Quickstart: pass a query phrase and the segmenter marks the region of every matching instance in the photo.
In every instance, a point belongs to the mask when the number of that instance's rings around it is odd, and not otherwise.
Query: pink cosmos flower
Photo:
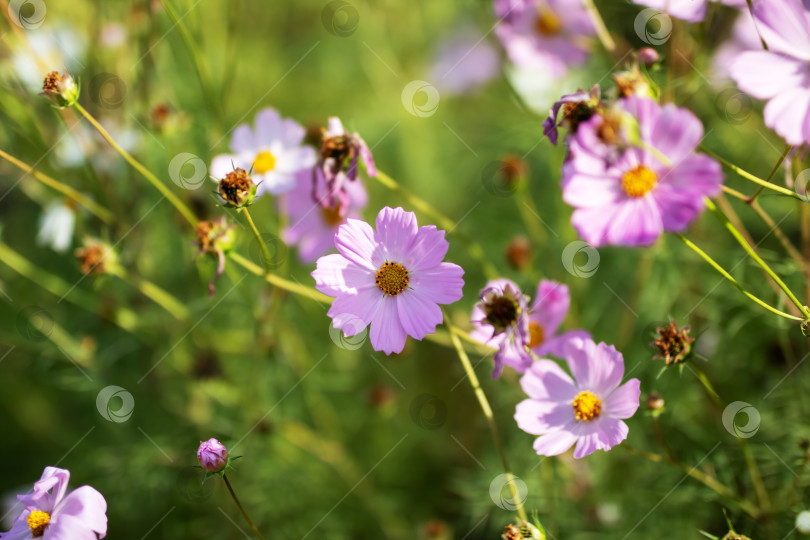
[[[529,398],[518,404],[515,416],[518,426],[527,433],[539,436],[534,443],[534,449],[540,455],[559,455],[576,443],[574,458],[582,458],[599,449],[609,450],[627,437],[628,427],[622,420],[633,416],[639,406],[640,381],[634,378],[621,385],[624,372],[623,356],[612,346],[587,340],[574,339],[565,344],[564,355],[573,379],[552,360],[540,360],[534,363],[521,379],[521,385]]]
[[[415,214],[399,208],[384,207],[376,218],[376,231],[366,222],[349,218],[335,233],[335,245],[339,253],[318,258],[316,270],[312,272],[318,290],[336,298],[328,312],[334,327],[342,330],[346,336],[356,335],[369,325],[372,348],[387,354],[402,352],[408,334],[419,341],[444,320],[438,304],[450,304],[462,298],[463,269],[455,264],[443,261],[449,247],[444,231],[438,231],[435,226],[418,227]]]
[[[265,108],[256,115],[255,130],[245,123],[234,130],[231,140],[231,148],[235,154],[225,154],[214,157],[209,173],[218,180],[236,168],[252,170],[251,176],[258,186],[257,197],[269,192],[274,195],[294,189],[297,171],[313,167],[317,156],[313,148],[302,145],[306,130],[292,119],[282,119],[279,113],[271,108]]]
[[[591,18],[580,0],[494,0],[495,15],[498,19],[494,30],[503,45],[511,61],[521,67],[540,70],[548,77],[559,77],[565,74],[570,66],[583,64],[587,58],[589,49],[589,38],[596,34]]]
[[[564,345],[572,339],[590,339],[590,334],[583,330],[575,330],[559,333],[558,330],[568,311],[570,304],[570,294],[566,285],[550,280],[542,280],[538,286],[535,298],[529,312],[529,340],[528,347],[538,356],[552,355],[562,358]]]
[[[34,484],[33,493],[16,497],[25,505],[25,509],[16,520],[10,531],[0,534],[0,540],[27,540],[33,538],[42,538],[46,540],[100,539],[105,537],[107,532],[106,501],[98,491],[89,486],[82,486],[66,494],[70,474],[68,470],[51,467],[46,467],[39,481]]]
[[[288,216],[288,225],[282,232],[282,240],[289,245],[298,245],[298,254],[301,261],[306,264],[312,263],[320,256],[334,248],[334,237],[339,225],[346,223],[348,217],[359,218],[362,209],[367,204],[367,196],[364,184],[359,180],[346,183],[345,190],[347,195],[346,204],[330,206],[326,204],[329,198],[325,181],[322,175],[315,175],[315,199],[313,199],[313,170],[298,172],[296,187],[279,199],[279,209]]]
[[[730,74],[741,89],[756,98],[769,101],[764,110],[764,123],[786,140],[789,144],[798,145],[810,142],[810,3],[799,0],[753,0],[753,13],[757,28],[768,49],[744,52],[731,64]]]
[[[663,107],[651,99],[632,97],[619,100],[616,112],[597,115],[580,125],[569,146],[569,158],[563,168],[563,200],[575,208],[571,221],[583,240],[596,247],[608,244],[626,246],[650,245],[665,231],[682,231],[704,209],[703,197],[720,193],[723,175],[719,164],[707,156],[693,152],[703,137],[703,125],[690,111],[668,104]]]
[[[430,80],[434,82],[438,90],[444,95],[463,94],[474,90],[487,83],[499,74],[500,66],[500,59],[498,53],[492,45],[486,41],[481,33],[472,28],[466,28],[455,32],[443,41],[438,52],[437,57],[431,71]]]
[[[694,23],[702,21],[705,17],[709,0],[633,0],[634,3],[654,8],[665,12],[674,17],[679,18]],[[746,0],[722,0],[720,3],[736,7],[746,7]]]
[[[528,310],[529,297],[523,294],[515,283],[506,279],[499,279],[488,282],[480,294],[480,302],[476,303],[473,309],[471,318],[474,329],[470,334],[473,339],[497,349],[494,355],[493,379],[499,377],[504,366],[509,365],[521,374],[526,370],[533,360],[528,348],[530,340]]]

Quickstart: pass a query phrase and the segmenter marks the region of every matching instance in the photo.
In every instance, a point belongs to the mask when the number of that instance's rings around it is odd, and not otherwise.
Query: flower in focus
[[[577,130],[578,126],[592,117],[600,104],[601,89],[598,85],[594,85],[589,92],[579,91],[572,94],[563,95],[552,107],[548,117],[543,123],[544,135],[548,137],[551,143],[556,146],[558,142],[558,127],[564,127],[573,135]],[[563,113],[562,118],[557,121],[561,109]]]
[[[511,61],[519,66],[539,70],[547,77],[561,77],[571,66],[583,64],[588,56],[588,41],[595,33],[592,19],[580,0],[494,0],[495,15],[498,19],[495,28],[495,32],[505,49]]]
[[[323,175],[315,175],[315,200],[313,200],[313,175],[311,171],[304,171],[298,174],[296,188],[279,198],[279,209],[288,216],[287,222],[291,223],[282,230],[282,240],[289,245],[298,245],[298,254],[301,261],[307,264],[314,262],[317,258],[334,248],[334,236],[339,226],[345,223],[347,218],[359,218],[362,209],[367,203],[366,189],[360,180],[347,183],[345,189],[348,197],[345,205],[335,204],[331,206],[325,204],[329,199],[325,181]]]
[[[39,223],[39,229],[36,240],[38,245],[46,245],[51,247],[55,251],[63,253],[70,247],[75,223],[75,206],[69,202],[60,201],[49,204],[45,209]]]
[[[315,151],[310,147],[301,145],[305,135],[304,128],[291,119],[283,119],[277,111],[267,107],[258,113],[255,120],[255,130],[245,123],[234,130],[231,140],[231,150],[235,153],[219,155],[213,159],[210,170],[211,175],[220,179],[236,167],[250,171],[258,184],[257,197],[267,193],[275,195],[294,189],[297,172],[312,167],[315,163]]]
[[[349,218],[345,224],[340,225],[334,239],[338,253],[318,258],[316,270],[312,272],[318,291],[336,298],[328,312],[334,328],[342,330],[347,337],[359,333],[370,324],[370,340],[374,349],[388,354],[402,352],[408,335],[418,340],[435,331],[435,327],[442,322],[443,316],[438,304],[450,304],[462,298],[463,270],[459,265],[443,261],[449,247],[444,231],[438,231],[435,226],[418,227],[415,214],[399,208],[384,207],[376,218],[376,231],[366,222]]]
[[[730,73],[740,89],[754,97],[768,102],[764,110],[764,123],[792,145],[799,145],[810,142],[810,123],[807,119],[810,114],[810,37],[810,5],[799,0],[754,0],[753,13],[757,28],[768,49],[742,52],[731,64]]]
[[[553,361],[543,359],[532,364],[521,379],[521,385],[529,398],[518,404],[515,417],[520,429],[538,437],[533,445],[539,455],[559,455],[575,444],[574,458],[582,458],[599,449],[609,450],[627,437],[628,428],[623,420],[632,416],[639,407],[640,381],[634,378],[621,385],[624,372],[624,358],[614,347],[588,340],[570,340],[564,347],[564,357],[572,374],[573,379]]]
[[[801,533],[806,535],[810,535],[810,511],[804,510],[797,515],[795,522],[795,526],[797,530]]]
[[[223,216],[215,220],[209,221],[200,221],[197,225],[195,231],[197,237],[198,255],[207,254],[217,259],[218,263],[216,271],[209,284],[209,296],[213,296],[215,292],[214,282],[224,272],[226,259],[225,255],[232,249],[234,240],[233,229],[233,225],[228,224],[226,218]]]
[[[634,3],[658,9],[674,17],[694,23],[702,21],[705,17],[709,0],[633,0]],[[746,7],[746,0],[721,0],[720,3],[736,7]]]
[[[219,473],[225,470],[229,461],[229,456],[227,448],[214,437],[206,441],[201,441],[197,453],[197,458],[200,465],[203,469],[209,473]]]
[[[50,99],[59,107],[62,108],[74,105],[78,100],[80,92],[80,87],[69,73],[61,73],[54,71],[47,74],[44,80],[42,89],[43,89],[42,95]]]
[[[51,467],[46,467],[39,481],[34,484],[33,493],[16,496],[26,507],[15,521],[10,531],[0,534],[0,539],[13,540],[22,540],[32,538],[41,538],[45,540],[82,539],[100,539],[106,536],[107,529],[106,502],[101,493],[89,486],[83,486],[67,493],[70,474],[68,470]]]
[[[493,378],[499,377],[505,364],[509,366],[522,374],[531,364],[533,360],[527,347],[530,342],[528,307],[529,296],[523,294],[515,283],[506,279],[498,279],[489,282],[479,295],[480,301],[474,305],[471,318],[474,329],[470,334],[473,339],[498,349],[494,356]]]
[[[430,80],[434,81],[439,91],[446,95],[463,94],[474,90],[484,85],[498,75],[500,67],[500,60],[498,54],[490,44],[484,40],[482,35],[474,29],[463,29],[452,34],[441,44],[436,60],[431,70]]]
[[[689,336],[690,327],[686,326],[679,328],[674,321],[670,321],[669,325],[657,329],[658,336],[651,346],[657,349],[660,353],[653,358],[656,359],[664,359],[666,365],[678,363],[686,360],[690,355],[695,338]]]
[[[356,181],[358,173],[358,163],[362,161],[370,178],[378,175],[371,152],[364,140],[357,133],[349,134],[338,117],[329,117],[328,128],[323,131],[321,148],[319,152],[315,170],[316,176],[313,187],[313,199],[318,201],[326,208],[340,208],[343,215],[345,215],[345,207],[349,205],[350,197],[347,183]],[[322,182],[326,187],[326,197],[318,197],[315,191]]]
[[[249,206],[252,204],[257,194],[258,188],[247,171],[240,168],[236,168],[223,176],[218,185],[218,193],[226,206],[237,208],[241,208]]]
[[[574,330],[558,334],[557,332],[568,311],[570,304],[570,298],[568,286],[557,282],[543,279],[538,286],[534,301],[529,311],[529,338],[528,347],[538,356],[552,355],[562,357],[565,343],[572,339],[590,339],[590,334],[583,330]]]
[[[682,231],[704,209],[703,197],[718,194],[724,177],[716,160],[694,152],[703,136],[703,126],[691,112],[670,104],[662,106],[650,99],[632,97],[617,101],[617,107],[623,117],[616,125],[626,126],[629,122],[633,128],[616,130],[609,116],[597,115],[581,125],[569,145],[569,159],[563,168],[563,200],[575,208],[571,221],[582,238],[594,247],[609,244],[627,246],[651,245],[665,231]]]

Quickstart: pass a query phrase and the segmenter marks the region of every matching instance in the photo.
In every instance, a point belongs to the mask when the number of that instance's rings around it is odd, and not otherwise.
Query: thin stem
[[[2,150],[0,150],[0,157],[11,163],[27,173],[35,177],[36,179],[72,200],[89,211],[105,223],[110,224],[114,221],[114,216],[110,211],[71,187],[49,176],[34,169],[34,168]]]
[[[470,254],[480,265],[486,276],[490,279],[495,279],[499,274],[497,270],[486,257],[480,245],[474,242],[458,231],[455,223],[440,212],[427,202],[401,187],[395,180],[378,169],[376,178],[374,177],[378,182],[396,193],[415,208],[435,220],[440,227],[446,230],[448,234],[453,234],[464,243]]]
[[[134,168],[138,171],[174,206],[193,227],[197,226],[198,221],[191,210],[162,182],[139,162],[135,159],[115,141],[101,124],[77,102],[74,106],[96,129],[109,144]]]
[[[306,297],[322,303],[331,303],[334,299],[321,293],[315,289],[292,281],[287,280],[264,270],[251,261],[236,253],[232,252],[227,255],[233,262],[241,266],[250,272],[258,276],[262,277],[268,282],[278,287],[298,295]]]
[[[592,0],[584,0],[584,5],[590,16],[595,28],[598,37],[601,43],[606,50],[611,53],[614,53],[616,49],[616,45],[605,25],[605,24],[598,10]]]
[[[756,252],[745,240],[741,234],[721,211],[717,207],[710,199],[704,197],[704,201],[708,209],[714,213],[717,217],[731,233],[751,258],[754,259],[782,290],[806,318],[810,318],[810,310],[802,304],[784,282]]]
[[[242,505],[236,495],[226,475],[224,473],[222,477],[226,485],[229,492],[243,516],[249,525],[256,535],[260,540],[264,540],[264,538],[250,518]]]
[[[795,476],[791,484],[788,494],[787,498],[790,504],[795,504],[799,502],[799,498],[797,489],[799,484],[800,480],[804,473],[810,460],[810,452],[806,451],[805,452],[799,471]]]
[[[795,192],[760,178],[740,168],[714,153],[701,146],[700,151],[709,155],[720,162],[725,167],[742,177],[764,187],[783,195],[788,196],[801,201],[807,202],[804,197]]]
[[[784,151],[770,173],[766,180],[766,181],[770,182],[778,171],[782,165],[787,156],[793,148],[793,145],[787,145]],[[746,201],[749,204],[753,204],[765,188],[766,187],[762,186]]]
[[[497,450],[511,490],[514,503],[519,516],[522,521],[528,521],[524,506],[508,464],[489,402],[482,388],[468,356],[461,343],[458,334],[463,333],[449,322],[446,312],[444,316],[445,324],[450,332],[452,342],[481,408],[486,418]]]
[[[251,229],[258,243],[265,261],[267,272],[272,266],[272,259],[268,250],[251,216],[247,207],[243,207],[242,210]]]
[[[721,266],[695,244],[680,234],[676,233],[675,236],[681,240],[686,246],[693,250],[745,295],[759,305],[771,312],[784,318],[796,321],[803,321],[803,318],[794,316],[776,309],[749,292]]]
[[[138,276],[128,274],[121,268],[109,271],[114,275],[139,290],[143,295],[152,300],[174,317],[179,320],[187,320],[190,316],[189,310],[177,299],[169,293],[155,284],[145,279]]]

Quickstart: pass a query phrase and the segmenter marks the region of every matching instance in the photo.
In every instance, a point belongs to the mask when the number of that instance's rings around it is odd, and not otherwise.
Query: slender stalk
[[[804,473],[810,460],[810,452],[805,451],[799,471],[795,476],[791,484],[788,494],[787,498],[790,504],[795,504],[799,502],[799,498],[797,489],[799,484],[800,480]]]
[[[186,320],[190,317],[190,313],[186,306],[169,293],[155,284],[141,277],[129,274],[121,268],[113,268],[109,272],[134,287],[144,295],[152,300],[174,317],[179,320]]]
[[[49,176],[34,169],[34,168],[2,150],[0,150],[0,157],[11,163],[27,173],[32,175],[39,181],[72,200],[89,211],[105,223],[110,224],[114,221],[114,215],[108,210],[91,199],[69,186]]]
[[[243,207],[242,210],[251,229],[259,245],[266,264],[266,272],[272,267],[272,259],[269,252],[251,216],[247,207]]]
[[[797,193],[788,189],[762,179],[740,168],[714,153],[701,146],[700,151],[709,155],[717,160],[724,166],[738,175],[763,187],[771,190],[783,195],[788,196],[801,201],[806,202],[805,198]]]
[[[694,251],[721,274],[725,278],[730,282],[747,297],[759,305],[771,312],[787,319],[798,321],[803,321],[803,318],[794,316],[776,309],[749,292],[721,266],[695,244],[679,233],[674,235],[679,238],[685,245]]]
[[[598,10],[592,0],[584,0],[584,5],[590,16],[594,25],[598,37],[604,48],[610,53],[614,53],[616,49],[616,45],[605,25],[605,24]]]
[[[810,309],[802,304],[784,282],[756,252],[728,219],[709,198],[703,198],[708,209],[713,212],[729,231],[752,259],[754,259],[782,290],[806,318],[810,318]]]
[[[233,262],[241,266],[250,272],[258,276],[262,277],[268,282],[278,287],[298,295],[306,297],[322,303],[331,303],[333,298],[325,295],[315,289],[280,277],[274,274],[267,272],[251,261],[236,253],[232,252],[227,255]]]
[[[74,106],[93,126],[102,136],[128,163],[145,177],[170,202],[193,227],[197,226],[198,221],[189,207],[182,202],[169,188],[145,167],[118,144],[98,121],[77,102]]]
[[[229,492],[243,516],[249,525],[256,535],[260,540],[264,540],[264,538],[250,518],[242,505],[236,495],[226,475],[224,473],[222,477],[226,485]]]
[[[790,152],[793,148],[793,145],[787,145],[784,151],[777,162],[774,166],[766,180],[766,181],[770,182],[778,171],[782,165],[784,161]],[[746,202],[749,204],[753,204],[766,187],[760,186],[757,192],[754,193]]]
[[[445,324],[450,332],[452,342],[481,408],[486,418],[497,450],[508,481],[516,509],[521,520],[528,521],[527,515],[516,486],[513,475],[510,470],[498,432],[490,404],[482,388],[468,356],[461,343],[458,334],[463,333],[449,322],[446,312],[444,316]]]

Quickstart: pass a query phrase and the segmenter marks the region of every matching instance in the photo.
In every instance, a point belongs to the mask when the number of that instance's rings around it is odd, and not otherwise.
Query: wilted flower
[[[554,146],[558,144],[558,127],[565,127],[572,135],[576,133],[578,126],[592,117],[600,104],[601,89],[598,85],[594,85],[589,92],[579,91],[575,93],[564,95],[552,106],[548,118],[543,122],[544,134]],[[562,108],[562,118],[558,119],[559,113]]]
[[[108,273],[114,273],[117,269],[117,256],[110,246],[99,240],[91,238],[86,238],[83,243],[83,247],[77,248],[74,253],[80,264],[80,270],[83,274],[87,274],[91,273],[97,275]]]
[[[627,437],[629,427],[621,420],[631,417],[639,407],[640,385],[639,379],[632,379],[621,385],[624,372],[623,356],[612,346],[587,340],[569,340],[564,347],[564,357],[573,375],[573,379],[551,360],[538,360],[531,365],[521,379],[521,386],[530,398],[518,404],[515,418],[521,430],[539,436],[533,445],[538,455],[560,455],[576,443],[574,458],[582,458],[599,449],[609,450]]]
[[[313,193],[312,198],[326,208],[339,208],[345,216],[345,208],[349,203],[350,197],[346,183],[356,181],[358,174],[358,163],[362,161],[370,178],[378,175],[371,152],[364,140],[357,133],[349,134],[344,128],[339,118],[330,116],[327,129],[323,131],[322,142],[315,169],[315,177],[313,181]],[[317,190],[321,182],[326,185],[326,197],[319,196]]]
[[[226,218],[223,216],[218,219],[211,221],[200,221],[195,230],[199,252],[198,255],[207,254],[217,259],[218,263],[216,271],[209,284],[209,295],[212,297],[215,291],[214,282],[224,271],[226,259],[225,255],[231,250],[234,242],[233,225],[228,224]]]
[[[248,172],[240,168],[236,168],[224,176],[219,182],[219,186],[218,193],[227,206],[237,208],[241,208],[249,206],[253,203],[257,193],[257,187]]]
[[[38,245],[48,245],[55,251],[62,253],[70,247],[72,239],[75,222],[75,206],[69,202],[60,201],[49,204],[45,209],[43,214],[40,219],[39,229],[36,240]]]
[[[489,282],[479,295],[480,301],[474,305],[471,318],[474,329],[469,335],[475,340],[498,349],[494,356],[493,378],[499,377],[505,364],[509,366],[522,374],[532,362],[532,357],[527,347],[530,341],[529,326],[528,296],[523,294],[515,283],[506,279],[498,279]]]
[[[384,207],[379,213],[376,222],[376,231],[366,222],[350,219],[338,228],[334,238],[338,254],[326,255],[317,260],[317,269],[311,273],[318,290],[335,298],[328,312],[334,327],[343,331],[346,336],[356,335],[370,325],[370,338],[373,349],[389,354],[402,352],[408,335],[418,340],[435,331],[435,327],[442,322],[443,316],[438,304],[450,304],[462,298],[463,270],[460,266],[443,261],[449,247],[444,231],[438,231],[435,226],[418,227],[415,214],[399,208]]]
[[[71,106],[75,104],[79,98],[80,90],[79,86],[70,74],[66,72],[62,74],[56,71],[47,74],[44,80],[42,95],[49,98],[60,108]]]
[[[214,438],[205,441],[201,441],[197,453],[197,458],[200,465],[204,470],[210,473],[219,473],[225,470],[228,464],[228,460],[229,454],[227,448]]]
[[[234,154],[225,154],[214,157],[210,171],[215,178],[221,178],[235,167],[250,170],[258,185],[256,197],[268,193],[275,195],[286,192],[295,186],[296,173],[312,167],[315,162],[315,150],[302,144],[305,134],[304,128],[291,119],[283,119],[277,111],[271,108],[265,108],[256,115],[255,130],[245,123],[234,130],[231,140],[231,148]]]
[[[16,496],[25,505],[25,509],[16,520],[10,531],[0,534],[0,539],[11,540],[23,540],[33,538],[42,538],[46,540],[81,539],[103,539],[106,535],[107,529],[106,502],[101,493],[89,486],[83,486],[67,493],[70,474],[68,470],[51,467],[46,467],[39,481],[34,484],[33,493]]]
[[[657,329],[659,337],[650,345],[658,349],[659,354],[654,357],[656,359],[664,359],[667,365],[681,362],[687,359],[691,351],[691,345],[696,339],[689,336],[690,327],[686,326],[679,328],[674,321],[670,321],[669,325]]]

